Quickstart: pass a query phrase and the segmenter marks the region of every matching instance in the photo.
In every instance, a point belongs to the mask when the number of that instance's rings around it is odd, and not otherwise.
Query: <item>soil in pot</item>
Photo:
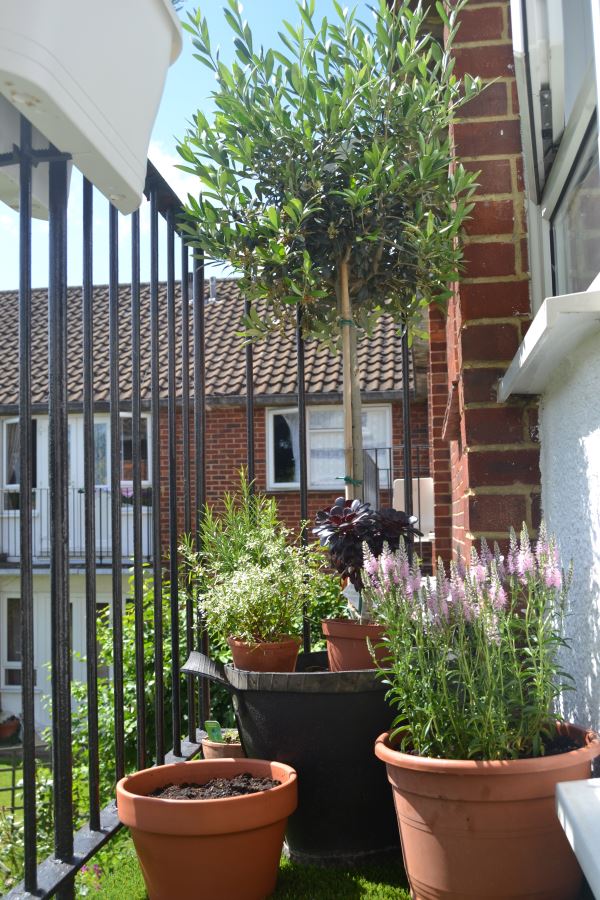
[[[342,671],[374,669],[375,665],[369,646],[368,640],[374,649],[377,663],[383,665],[386,653],[385,648],[375,646],[383,640],[384,630],[382,626],[375,624],[364,624],[354,621],[342,619],[322,620],[322,630],[327,642],[327,651],[330,671]]]
[[[385,763],[394,798],[406,868],[414,900],[477,900],[492,896],[497,900],[577,900],[582,880],[580,868],[557,818],[555,810],[555,789],[558,782],[589,778],[592,759],[600,754],[600,743],[597,736],[571,725],[559,725],[555,752],[542,757],[499,761],[451,760],[422,757],[397,751],[390,746],[387,735],[380,736],[375,745],[376,755]]]
[[[275,779],[254,777],[251,773],[242,773],[231,778],[215,778],[203,784],[194,783],[168,784],[154,790],[149,796],[167,799],[187,800],[218,799],[247,795],[269,790],[281,784],[279,780]]]
[[[288,637],[276,642],[263,642],[252,644],[230,637],[226,639],[231,651],[235,667],[246,671],[269,672],[294,672],[301,641],[296,637]]]

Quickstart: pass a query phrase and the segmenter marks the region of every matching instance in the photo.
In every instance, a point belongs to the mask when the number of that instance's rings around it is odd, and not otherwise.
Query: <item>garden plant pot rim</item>
[[[461,776],[479,776],[483,774],[502,776],[526,775],[537,772],[569,768],[576,759],[581,761],[587,756],[591,760],[600,754],[600,735],[592,730],[569,723],[557,722],[557,726],[563,726],[578,733],[585,742],[582,747],[562,753],[522,759],[488,760],[467,760],[417,756],[393,749],[389,742],[389,731],[380,735],[375,741],[375,755],[387,764],[425,774],[453,774]]]
[[[231,741],[215,741],[208,738],[202,738],[201,744],[204,745],[215,748],[230,747],[241,747],[241,740]]]
[[[325,635],[334,634],[337,636],[343,636],[346,632],[349,637],[356,637],[356,629],[363,629],[373,633],[381,633],[385,631],[384,626],[375,622],[364,623],[351,619],[334,618],[336,619],[325,619],[321,621],[322,630]]]
[[[127,775],[118,782],[116,790],[119,819],[128,827],[160,834],[223,834],[246,830],[247,826],[241,817],[254,819],[253,828],[265,826],[288,816],[296,808],[297,774],[293,767],[281,762],[243,758],[223,758],[212,760],[193,760],[167,764],[146,769]],[[247,772],[260,777],[278,778],[282,783],[266,791],[224,798],[183,800],[149,796],[130,789],[137,780],[152,779],[151,790],[163,785],[197,781],[202,784],[214,777],[230,777]],[[166,821],[175,814],[178,824]],[[243,814],[239,808],[243,803]]]
[[[230,664],[223,664],[206,656],[198,651],[192,651],[181,669],[182,674],[206,677],[215,682],[220,684],[233,693],[251,691],[277,693],[329,693],[333,694],[348,693],[381,692],[385,688],[377,668],[333,672],[320,667],[318,671],[308,671],[297,668],[295,672],[270,673],[239,669]],[[306,655],[321,667],[326,664],[326,652],[322,651]],[[301,652],[299,660],[304,656]]]

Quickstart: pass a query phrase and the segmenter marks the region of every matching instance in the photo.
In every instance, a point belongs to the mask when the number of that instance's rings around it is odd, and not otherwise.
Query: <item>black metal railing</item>
[[[177,584],[177,537],[180,530],[199,534],[200,515],[206,499],[205,442],[206,442],[204,267],[200,250],[193,252],[180,237],[177,224],[182,211],[179,199],[149,161],[145,196],[149,199],[150,307],[146,311],[150,348],[141,345],[140,255],[143,234],[137,212],[131,216],[131,279],[127,286],[119,282],[119,252],[124,245],[120,214],[108,203],[108,315],[110,389],[107,404],[111,427],[109,490],[98,499],[94,476],[94,414],[100,361],[93,277],[98,208],[107,203],[86,180],[83,185],[81,246],[67,245],[67,155],[50,146],[46,150],[32,150],[30,123],[22,119],[19,145],[0,157],[0,166],[18,165],[20,171],[19,424],[20,429],[19,505],[7,554],[20,562],[24,880],[6,896],[12,898],[74,896],[74,879],[78,871],[120,828],[114,801],[103,806],[100,780],[96,574],[108,557],[98,558],[105,523],[110,537],[114,780],[126,772],[123,559],[133,558],[136,763],[139,767],[188,758],[198,752],[197,725],[207,717],[210,701],[206,682],[197,696],[193,680],[178,677],[182,652],[208,651],[207,635],[189,599],[181,616]],[[34,572],[40,549],[36,523],[45,502],[47,506],[47,543],[43,549],[50,569],[54,854],[38,862],[35,704],[34,704]],[[30,447],[32,437],[32,280],[31,167],[47,168],[50,183],[47,308],[48,347],[49,485],[45,499],[35,487]],[[75,540],[85,565],[85,599],[88,806],[84,825],[76,830],[73,800],[69,565]],[[83,329],[83,390],[80,405],[84,419],[84,493],[78,494],[76,518],[68,479],[68,413],[72,412],[68,368],[67,252],[82,254],[79,318]],[[298,315],[296,333],[300,433],[300,517],[306,520],[309,507],[306,463],[304,344]],[[404,342],[404,507],[410,512],[413,504],[408,343]],[[144,401],[150,412],[151,497],[142,483],[140,356],[150,351]],[[255,475],[254,360],[250,345],[246,347],[247,473]],[[132,496],[124,499],[120,484],[121,449],[118,418],[125,412],[132,417]],[[151,620],[153,708],[147,706],[146,630],[148,572],[152,587]],[[124,354],[123,303],[129,303],[130,354]],[[167,262],[166,302],[159,291],[159,260]],[[181,246],[181,280],[175,278],[176,244]],[[160,243],[159,218],[165,219],[166,242]],[[304,631],[305,649],[311,649],[308,622]],[[147,739],[147,716],[154,721],[151,739]],[[388,467],[390,483],[396,469],[392,461]]]
[[[87,545],[95,549],[94,557],[98,567],[111,564],[113,541],[111,526],[112,494],[109,488],[93,487],[92,491],[94,516],[92,522],[86,521],[86,493],[84,488],[68,488],[67,493],[68,523],[68,555],[71,566],[80,565],[85,562]],[[141,504],[134,506],[133,488],[120,487],[121,565],[130,564],[132,559],[147,563],[152,559],[153,524],[152,509],[152,489],[147,486],[143,488]],[[0,490],[0,565],[21,566],[21,549],[20,532],[21,528],[20,491],[7,488]],[[50,558],[51,549],[50,540],[50,488],[36,488],[32,493],[31,557],[33,565],[44,566]],[[86,533],[86,528],[93,522],[94,527],[93,544]]]
[[[430,474],[430,449],[427,444],[411,443],[411,463],[409,480],[404,481],[404,470],[406,459],[405,444],[388,447],[364,449],[363,454],[363,499],[369,502],[373,508],[392,507],[407,510],[406,487],[411,485],[411,499],[410,514],[417,517],[417,526],[424,534],[414,542],[419,556],[429,562],[430,547],[425,549],[424,545],[431,544],[434,536],[434,513],[433,480]]]

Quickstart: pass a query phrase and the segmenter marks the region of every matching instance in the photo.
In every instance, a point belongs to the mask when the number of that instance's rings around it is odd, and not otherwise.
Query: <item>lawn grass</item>
[[[10,790],[4,790],[10,788],[12,783],[12,767],[8,765],[5,761],[0,760],[0,806],[2,806],[10,808],[11,804],[12,795]],[[15,802],[17,807],[22,806],[22,790],[16,788],[15,795]],[[15,771],[15,786],[22,780],[22,769],[19,765]]]
[[[325,869],[298,865],[282,858],[277,889],[273,895],[273,900],[347,900],[366,898],[373,900],[410,900],[403,869],[400,865],[372,866],[353,870]],[[132,855],[127,854],[121,861],[117,871],[107,873],[101,880],[99,889],[92,894],[96,900],[146,900],[147,896],[139,866],[131,848]]]

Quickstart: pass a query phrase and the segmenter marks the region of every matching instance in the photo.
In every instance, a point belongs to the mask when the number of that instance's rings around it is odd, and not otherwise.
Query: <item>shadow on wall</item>
[[[561,711],[566,718],[582,725],[600,729],[600,396],[598,390],[600,371],[599,338],[594,336],[578,348],[577,356],[560,367],[544,396],[541,413],[541,441],[542,507],[549,530],[556,533],[565,569],[573,560],[574,575],[566,612],[565,633],[571,648],[563,650],[562,665],[575,678],[575,690],[563,694]]]

